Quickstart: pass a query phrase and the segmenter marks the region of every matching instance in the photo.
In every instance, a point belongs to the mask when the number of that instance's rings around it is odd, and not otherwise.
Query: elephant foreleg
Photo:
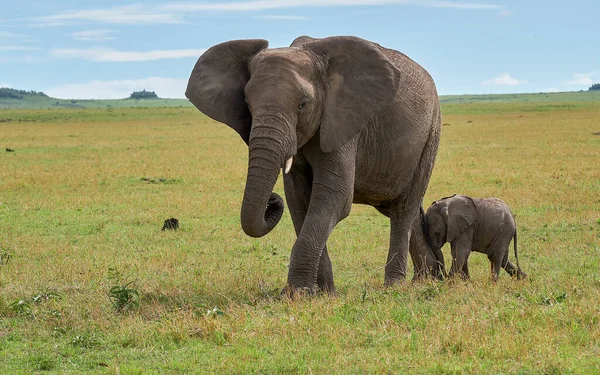
[[[335,295],[335,288],[333,276],[332,265],[331,261],[329,257],[326,244],[321,253],[318,270],[317,277],[317,285],[319,290],[331,295]]]
[[[469,278],[468,271],[467,261],[471,251],[472,245],[473,228],[468,228],[466,231],[453,241],[451,243],[451,248],[452,264],[449,276],[459,275],[462,279],[466,280]]]
[[[296,158],[294,167],[289,174],[284,175],[284,184],[287,203],[295,230],[296,236],[299,236],[309,207],[312,188],[312,170],[305,160],[300,158]],[[327,251],[326,244],[321,251],[317,275],[317,285],[320,291],[330,294],[335,294],[335,288],[333,276],[332,264]]]
[[[296,218],[294,224],[297,230],[298,236],[292,250],[288,275],[288,285],[292,290],[301,289],[307,289],[313,292],[315,285],[326,291],[334,290],[333,275],[331,268],[331,264],[326,247],[326,243],[336,224],[349,214],[352,202],[354,187],[355,165],[355,143],[351,143],[331,153],[323,154],[318,151],[311,153],[312,157],[304,167],[311,168],[312,183],[310,183],[310,194],[305,186],[303,192],[304,198],[301,203],[294,209]],[[304,220],[299,219],[305,209]],[[296,171],[301,175],[307,175],[301,171]],[[319,147],[317,142],[313,147]]]

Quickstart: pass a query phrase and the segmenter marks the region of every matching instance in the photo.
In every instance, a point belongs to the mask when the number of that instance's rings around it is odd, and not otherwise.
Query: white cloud
[[[428,7],[450,8],[465,9],[497,9],[501,7],[494,4],[483,4],[463,2],[443,1],[414,1],[409,3],[412,5],[420,5]]]
[[[0,88],[10,88],[11,86],[10,84],[4,83],[5,84],[0,84]]]
[[[471,9],[496,9],[500,8],[498,5],[477,3],[445,1],[399,0],[259,0],[255,1],[227,2],[215,3],[197,2],[173,3],[163,6],[163,8],[170,11],[181,12],[208,11],[252,11],[272,9],[318,7],[339,7],[362,6],[393,5],[418,5],[428,7],[450,8]]]
[[[65,59],[80,59],[97,62],[127,62],[148,61],[164,59],[172,59],[192,57],[199,57],[206,49],[161,50],[141,51],[120,51],[108,48],[90,48],[88,49],[55,49],[50,52],[50,56]]]
[[[103,41],[116,39],[108,34],[115,33],[115,30],[107,29],[98,29],[96,30],[87,30],[66,34],[76,40],[85,41]]]
[[[120,6],[111,8],[82,10],[59,13],[47,16],[31,18],[34,20],[40,22],[45,26],[51,26],[62,25],[68,22],[97,22],[115,24],[172,24],[183,23],[182,14],[175,14],[171,12],[165,12],[158,9],[148,8],[140,4],[132,4],[134,5]]]
[[[263,15],[259,16],[254,17],[258,19],[273,20],[281,20],[300,21],[311,20],[311,18],[302,16],[296,16],[276,15]]]
[[[575,79],[566,81],[565,83],[569,85],[590,85],[594,83],[594,79],[592,77],[596,76],[599,73],[595,72],[591,72],[589,73],[576,73],[574,74],[574,78]]]
[[[508,17],[513,15],[513,12],[507,9],[504,9],[498,13],[498,16],[503,17]]]
[[[557,88],[549,88],[544,90],[543,91],[543,92],[550,93],[560,92],[561,91]]]
[[[503,85],[514,86],[527,83],[527,81],[515,79],[507,73],[503,73],[496,77],[482,82],[482,84],[487,85]]]
[[[109,8],[76,10],[62,12],[40,17],[32,17],[27,19],[35,22],[32,26],[40,27],[51,26],[62,26],[72,23],[76,23],[88,25],[92,22],[110,24],[175,24],[186,23],[185,18],[189,13],[195,12],[218,11],[256,11],[274,9],[323,7],[346,7],[392,5],[407,5],[440,8],[473,9],[502,9],[499,5],[486,3],[447,1],[405,0],[256,0],[252,1],[196,2],[165,2],[161,5],[134,4]]]
[[[40,48],[35,47],[16,46],[0,46],[0,51],[19,51],[32,50],[36,50]]]
[[[52,97],[66,99],[118,99],[127,98],[134,91],[146,90],[151,91],[155,91],[160,98],[185,98],[185,91],[187,84],[187,79],[168,78],[160,77],[148,77],[150,78],[125,80],[101,81],[97,80],[83,83],[77,83],[65,84],[50,88],[42,91]]]

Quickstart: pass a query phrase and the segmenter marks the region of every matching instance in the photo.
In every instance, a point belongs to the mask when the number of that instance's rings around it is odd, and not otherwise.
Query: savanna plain
[[[386,289],[382,284],[389,237],[389,221],[370,207],[355,205],[350,216],[338,225],[328,243],[338,291],[337,297],[319,296],[290,299],[278,297],[286,279],[290,250],[295,237],[288,212],[270,234],[258,240],[245,236],[238,221],[246,174],[247,150],[237,133],[190,108],[149,108],[0,110],[0,357],[0,374],[60,373],[145,374],[206,373],[288,373],[541,374],[600,374],[600,101],[572,102],[451,103],[443,105],[443,125],[440,149],[424,203],[456,193],[478,197],[497,196],[508,203],[516,217],[519,234],[519,261],[529,278],[520,282],[502,273],[497,284],[491,283],[487,258],[481,253],[470,254],[470,282],[409,282]],[[164,220],[175,216],[181,223],[178,231],[161,231]],[[443,249],[448,264],[450,257],[449,247]],[[281,180],[275,190],[283,195]]]

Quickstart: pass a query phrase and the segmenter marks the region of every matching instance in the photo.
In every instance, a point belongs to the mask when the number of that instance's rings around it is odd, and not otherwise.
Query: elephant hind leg
[[[406,280],[408,256],[409,252],[410,242],[412,227],[419,209],[419,205],[412,205],[413,207],[405,207],[400,204],[395,204],[390,206],[389,215],[391,224],[390,233],[390,242],[388,256],[385,268],[385,285],[389,285]]]
[[[467,261],[466,259],[462,268],[462,271],[467,280],[468,279],[470,278],[469,274],[468,265],[468,258]]]
[[[515,266],[509,259],[508,261],[508,253],[503,261],[502,267],[511,277],[515,277],[519,280],[527,278],[527,274]]]
[[[503,268],[512,276],[514,276],[512,272],[516,272],[516,268],[508,260],[508,254],[506,253],[502,256],[493,253],[493,254],[487,256],[490,261],[491,269],[491,276],[493,281],[495,282],[498,280],[500,269]]]

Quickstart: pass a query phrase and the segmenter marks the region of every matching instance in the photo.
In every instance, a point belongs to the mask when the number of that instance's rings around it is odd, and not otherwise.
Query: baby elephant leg
[[[509,259],[508,261],[508,255],[507,253],[503,260],[502,268],[512,277],[516,277],[518,280],[527,278],[527,274],[521,270],[516,267]]]
[[[451,246],[452,264],[449,276],[451,279],[454,275],[458,275],[461,279],[465,280],[469,279],[468,268],[467,263],[468,257],[470,253],[470,246],[464,246],[456,245],[452,242]]]
[[[496,254],[492,254],[487,256],[490,261],[492,282],[497,282],[499,275],[500,268],[502,267],[503,258],[499,256]]]
[[[452,265],[450,270],[449,277],[456,275],[460,276],[464,280],[469,279],[467,261],[472,249],[473,228],[471,227],[466,230],[457,238],[451,242]]]

